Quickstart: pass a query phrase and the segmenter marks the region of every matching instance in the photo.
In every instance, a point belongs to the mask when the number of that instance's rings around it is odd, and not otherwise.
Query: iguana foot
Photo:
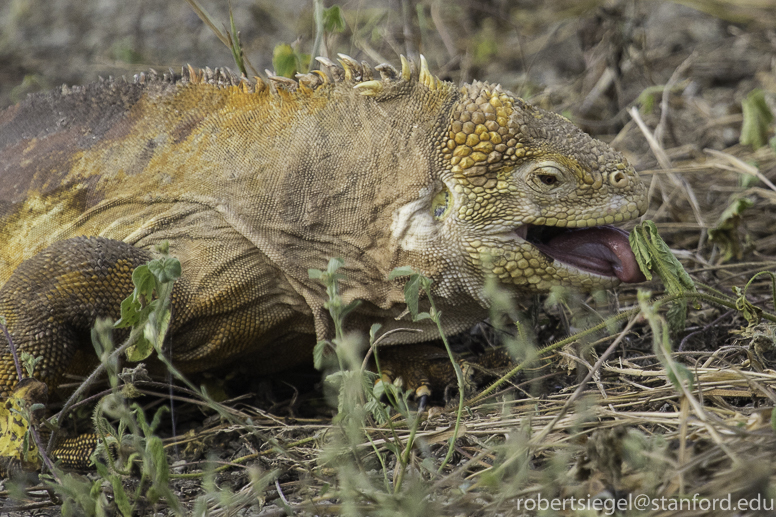
[[[48,400],[48,389],[44,383],[34,378],[26,378],[19,382],[14,388],[7,399],[0,404],[0,477],[5,477],[21,471],[31,471],[38,470],[41,465],[41,458],[37,445],[31,435],[31,424],[39,415],[40,405],[45,405]]]
[[[445,402],[451,398],[449,394],[451,390],[456,390],[458,386],[455,369],[446,350],[432,345],[414,344],[410,346],[393,346],[380,349],[378,355],[381,376],[381,380],[390,383],[397,382],[403,389],[413,391],[418,405],[418,412],[424,411],[431,400],[444,398]],[[456,357],[456,361],[462,372],[465,395],[468,396],[490,378],[497,376],[496,372],[513,364],[507,353],[501,349],[491,349],[478,357],[464,359]]]
[[[34,378],[25,378],[16,385],[8,398],[0,404],[0,477],[14,476],[20,473],[40,470],[42,463],[42,457],[32,434],[31,424],[38,420],[48,400],[48,389],[46,384]],[[50,456],[51,460],[57,462],[59,467],[69,470],[85,470],[91,467],[91,456],[97,446],[98,438],[93,432],[59,441]],[[41,439],[44,445],[48,440],[47,433],[41,432]]]

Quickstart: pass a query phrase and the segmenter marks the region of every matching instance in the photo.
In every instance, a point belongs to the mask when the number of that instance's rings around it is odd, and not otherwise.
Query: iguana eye
[[[443,190],[436,194],[432,201],[431,210],[434,218],[438,220],[444,219],[450,211],[450,193],[446,186]]]
[[[538,167],[534,170],[532,182],[537,190],[541,192],[545,192],[559,186],[563,183],[562,171],[555,167],[546,165]]]

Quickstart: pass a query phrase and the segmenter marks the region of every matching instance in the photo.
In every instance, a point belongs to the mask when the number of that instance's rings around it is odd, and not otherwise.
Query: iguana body
[[[365,301],[348,321],[354,329],[382,322],[384,331],[397,327],[420,328],[421,333],[393,333],[388,343],[410,343],[431,340],[437,332],[430,322],[395,321],[405,308],[402,282],[386,280],[393,267],[408,265],[432,278],[446,330],[454,334],[486,316],[485,277],[493,274],[517,294],[541,291],[558,284],[590,289],[639,279],[625,236],[612,229],[595,229],[546,240],[552,228],[590,227],[633,219],[646,209],[646,192],[634,170],[610,147],[589,137],[562,117],[533,107],[498,87],[480,83],[455,87],[403,62],[401,73],[385,65],[376,72],[343,56],[343,67],[305,76],[298,85],[279,80],[253,86],[224,72],[185,70],[181,79],[140,76],[134,83],[110,81],[33,96],[0,114],[0,309],[17,347],[45,357],[35,374],[54,386],[65,372],[80,371],[92,351],[88,332],[97,316],[118,316],[119,302],[131,292],[130,270],[150,258],[155,244],[169,240],[171,254],[181,260],[184,276],[175,286],[170,347],[174,363],[186,373],[242,364],[258,375],[285,369],[310,359],[315,340],[331,336],[323,286],[308,278],[308,268],[324,268],[330,256],[345,259],[343,298]],[[18,380],[8,350],[1,348],[0,389],[5,394]]]

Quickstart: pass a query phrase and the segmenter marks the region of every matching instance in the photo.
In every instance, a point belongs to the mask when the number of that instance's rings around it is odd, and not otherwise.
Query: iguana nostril
[[[619,187],[623,187],[627,185],[628,181],[626,176],[624,172],[619,170],[614,172],[610,175],[610,182],[612,186]]]

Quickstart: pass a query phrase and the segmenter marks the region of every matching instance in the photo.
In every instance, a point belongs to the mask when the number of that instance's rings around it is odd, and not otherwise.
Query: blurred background
[[[665,84],[678,65],[695,52],[692,68],[698,87],[734,86],[744,79],[755,80],[756,72],[769,70],[776,50],[776,4],[771,0],[496,0],[350,0],[337,3],[341,23],[332,23],[325,32],[320,54],[334,57],[340,52],[374,63],[398,63],[398,54],[413,56],[423,52],[435,74],[454,81],[489,80],[527,97],[543,95],[551,105],[575,110],[575,116],[604,124],[605,129],[614,130],[618,124],[617,113],[651,86]],[[64,84],[83,84],[104,76],[128,76],[152,68],[164,70],[188,63],[199,67],[234,66],[231,54],[184,0],[3,0],[0,4],[0,108],[20,100],[27,93]],[[316,34],[312,0],[232,0],[231,5],[247,59],[260,72],[272,68],[273,52],[278,45],[287,44],[301,57],[300,68],[306,67]],[[229,27],[228,0],[199,0],[219,28]],[[332,0],[322,0],[326,9],[336,5]],[[744,91],[753,85],[746,83],[739,85]]]

